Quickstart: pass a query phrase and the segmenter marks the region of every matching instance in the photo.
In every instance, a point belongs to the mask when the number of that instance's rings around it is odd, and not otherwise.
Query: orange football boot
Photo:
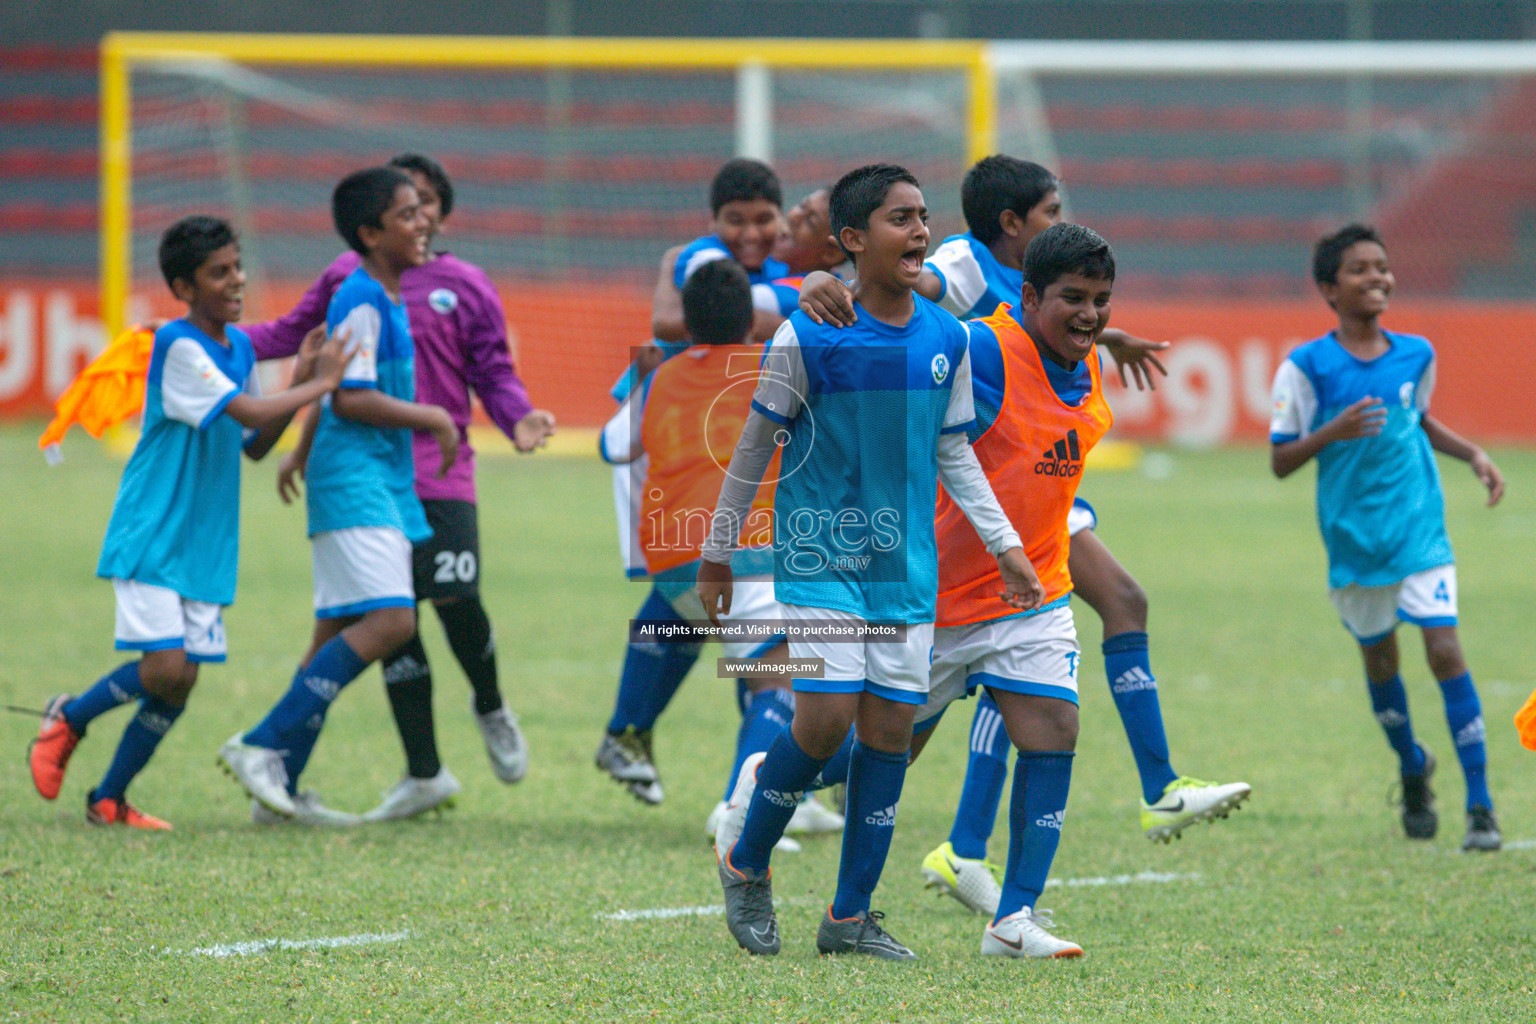
[[[74,696],[67,694],[60,694],[50,699],[45,707],[43,722],[29,750],[29,761],[34,784],[40,795],[50,801],[58,796],[68,762],[81,737],[63,716],[63,708]]]
[[[88,795],[87,800],[86,821],[94,825],[105,825],[120,824],[132,828],[148,830],[173,830],[168,822],[140,812],[124,799],[104,798],[91,803]]]

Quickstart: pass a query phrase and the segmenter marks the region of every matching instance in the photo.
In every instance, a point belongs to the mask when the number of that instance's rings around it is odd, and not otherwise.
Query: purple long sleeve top
[[[401,296],[407,310],[415,353],[416,401],[447,409],[460,432],[458,459],[446,477],[437,478],[441,455],[431,435],[419,432],[413,438],[417,496],[424,500],[446,499],[474,502],[474,453],[466,434],[471,417],[470,389],[477,395],[491,420],[510,438],[517,423],[534,408],[509,356],[504,308],[490,280],[479,267],[442,252],[426,264],[406,271],[401,278]],[[331,263],[288,314],[278,319],[246,328],[259,361],[295,355],[308,331],[324,322],[331,298],[343,280],[361,264],[359,255],[348,250]]]

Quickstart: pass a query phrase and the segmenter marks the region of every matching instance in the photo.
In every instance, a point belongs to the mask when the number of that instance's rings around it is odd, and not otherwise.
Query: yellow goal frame
[[[993,80],[986,43],[976,41],[514,37],[112,32],[100,44],[99,239],[101,315],[110,338],[122,329],[131,279],[131,73],[135,63],[170,60],[223,60],[249,64],[378,65],[593,69],[723,69],[757,65],[770,69],[954,70],[965,73],[968,85],[966,139],[969,162],[994,152],[996,135]]]

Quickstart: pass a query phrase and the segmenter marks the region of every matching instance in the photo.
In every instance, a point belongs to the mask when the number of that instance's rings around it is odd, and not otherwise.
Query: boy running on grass
[[[379,167],[353,173],[336,186],[331,207],[338,232],[362,258],[331,299],[327,322],[332,331],[347,330],[358,347],[333,398],[323,406],[308,466],[307,506],[313,558],[316,620],[312,644],[286,693],[254,730],[233,736],[220,750],[219,761],[254,799],[272,813],[316,824],[343,824],[296,787],[334,698],[370,664],[391,654],[416,633],[415,595],[412,583],[412,546],[432,535],[415,489],[412,430],[429,432],[441,451],[440,477],[452,469],[460,433],[446,409],[415,403],[414,353],[406,309],[399,299],[401,274],[427,261],[429,223],[412,180],[398,168]]]
[[[923,196],[912,174],[894,165],[869,165],[846,174],[831,191],[833,232],[856,265],[858,324],[842,330],[819,326],[799,311],[780,327],[766,353],[750,416],[733,455],[698,573],[700,598],[710,617],[731,609],[731,560],[740,526],[780,441],[786,469],[776,494],[775,594],[791,623],[815,635],[790,642],[790,657],[822,659],[821,675],[794,679],[796,711],[754,774],[743,771],[721,834],[736,840],[716,845],[728,927],[737,942],[754,954],[775,954],[780,948],[768,857],[797,805],[855,725],[848,771],[847,816],[837,890],[817,933],[821,953],[855,952],[887,959],[914,959],[914,953],[886,932],[869,904],[888,852],[909,755],[914,710],[926,700],[938,580],[932,512],[941,478],[998,562],[1004,600],[1023,609],[1039,604],[1040,584],[964,436],[974,421],[966,327],[914,293],[929,240]],[[900,639],[827,642],[839,631],[858,631],[871,621],[901,624]]]
[[[252,344],[236,324],[243,309],[245,279],[238,240],[226,221],[200,216],[183,219],[167,229],[159,245],[159,266],[172,293],[187,306],[187,315],[156,330],[147,380],[141,433],[123,474],[96,574],[112,580],[117,602],[115,647],[140,653],[140,660],[124,663],[77,698],[64,693],[51,699],[29,757],[34,784],[45,800],[57,798],[70,756],[93,719],[122,704],[137,700],[140,710],[129,722],[105,776],[86,796],[87,821],[166,831],[172,826],[129,805],[125,792],[184,709],[202,663],[225,661],[227,648],[221,609],[234,601],[237,575],[241,453],[258,460],[271,448],[298,409],[333,390],[341,380],[348,354],[340,337],[325,342],[320,331],[303,340],[290,389],[270,397],[257,397]]]
[[[1438,681],[1452,738],[1465,777],[1467,829],[1462,849],[1497,851],[1502,842],[1486,778],[1486,753],[1481,705],[1459,643],[1455,565],[1444,522],[1444,501],[1434,451],[1467,462],[1488,491],[1490,508],[1502,498],[1505,481],[1488,454],[1428,414],[1436,367],[1435,351],[1425,338],[1388,331],[1380,325],[1395,283],[1383,242],[1372,228],[1354,223],[1316,243],[1312,271],[1317,288],[1338,317],[1338,328],[1293,350],[1276,372],[1270,433],[1272,470],[1284,479],[1316,457],[1318,462],[1316,510],[1329,563],[1329,596],[1346,628],[1360,645],[1373,710],[1399,760],[1405,833],[1409,839],[1432,839],[1439,825],[1430,784],[1436,765],[1433,755],[1414,738],[1400,667],[1395,630],[1401,620],[1421,627],[1429,667]]]
[[[388,165],[406,172],[417,190],[428,226],[428,260],[401,273],[400,294],[411,324],[418,400],[447,410],[458,430],[460,456],[449,473],[440,477],[438,447],[428,434],[414,437],[415,486],[433,535],[413,548],[413,583],[417,599],[431,602],[451,648],[473,690],[473,710],[494,774],[509,785],[523,778],[529,752],[519,725],[500,693],[494,632],[480,594],[480,555],[473,452],[469,439],[473,390],[490,418],[522,453],[534,451],[554,432],[554,416],[533,406],[510,358],[505,314],[498,294],[484,270],[448,252],[431,252],[431,246],[454,207],[454,187],[443,167],[430,157],[409,152],[393,158]],[[419,632],[382,663],[386,691],[406,756],[406,774],[368,816],[375,820],[406,818],[436,808],[459,792],[459,783],[439,759],[431,700],[433,675]],[[350,249],[335,259],[291,312],[281,319],[249,328],[259,360],[289,356],[304,332],[323,322],[335,292],[360,263],[360,255]],[[298,492],[294,476],[303,474],[313,428],[309,424],[300,447],[283,460],[278,486],[285,502]]]

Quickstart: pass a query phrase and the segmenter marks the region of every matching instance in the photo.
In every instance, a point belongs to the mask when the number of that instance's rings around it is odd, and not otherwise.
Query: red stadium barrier
[[[1175,342],[1162,358],[1171,373],[1152,394],[1125,390],[1113,383],[1110,398],[1118,419],[1113,436],[1201,444],[1266,439],[1270,384],[1277,364],[1291,348],[1333,326],[1328,310],[1316,299],[1269,302],[1248,299],[1228,304],[1119,302],[1114,323],[1136,334]],[[537,402],[553,410],[566,426],[597,426],[612,413],[608,388],[627,364],[630,347],[649,337],[649,293],[631,284],[594,286],[504,281],[498,283],[506,305],[518,367]],[[1536,443],[1536,419],[1528,398],[1536,392],[1536,363],[1527,347],[1536,341],[1536,304],[1398,303],[1388,319],[1391,329],[1427,335],[1435,344],[1440,357],[1433,411],[1460,432],[1481,442]],[[15,281],[0,284],[0,418],[38,417],[51,411],[51,402],[104,343],[94,285],[79,282]],[[281,312],[300,295],[304,282],[272,288],[267,312]],[[176,314],[168,296],[156,294],[139,301],[134,316]]]

